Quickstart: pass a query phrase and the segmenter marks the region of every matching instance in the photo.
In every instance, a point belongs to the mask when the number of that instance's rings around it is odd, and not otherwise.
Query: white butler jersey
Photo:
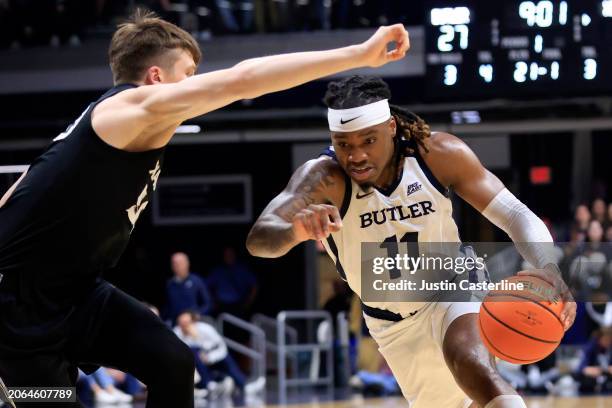
[[[343,221],[343,229],[334,233],[323,243],[328,253],[335,263],[339,273],[357,295],[362,297],[361,284],[361,242],[368,242],[460,242],[457,226],[452,217],[452,205],[447,191],[433,175],[418,153],[411,155],[405,155],[402,176],[386,191],[375,188],[365,191],[356,183],[347,176],[346,181],[347,187],[342,207],[340,211]],[[407,302],[364,302],[366,311],[368,307],[379,309],[386,312],[392,312],[390,320],[411,315],[424,304]],[[335,157],[333,152],[330,148],[325,154]]]

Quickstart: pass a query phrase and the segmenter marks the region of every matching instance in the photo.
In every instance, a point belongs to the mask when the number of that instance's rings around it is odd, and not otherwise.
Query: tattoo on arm
[[[308,173],[302,181],[300,181],[292,195],[292,199],[278,207],[275,213],[289,223],[298,212],[312,204],[317,203],[323,195],[324,190],[331,187],[335,184],[334,176],[330,175],[327,169],[320,166]]]
[[[336,180],[330,169],[330,164],[324,162],[304,166],[295,173],[284,192],[275,198],[264,211],[253,227],[247,240],[247,247],[259,256],[273,257],[282,255],[296,245],[292,227],[293,219],[297,213],[312,204],[328,202],[325,191],[336,184]]]

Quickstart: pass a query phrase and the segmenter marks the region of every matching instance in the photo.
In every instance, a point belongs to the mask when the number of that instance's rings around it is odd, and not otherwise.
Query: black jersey
[[[115,265],[125,248],[138,217],[146,207],[159,177],[164,148],[135,153],[123,151],[106,144],[92,129],[91,112],[98,102],[136,85],[121,85],[110,90],[97,101],[91,104],[67,130],[55,138],[46,151],[32,163],[25,177],[0,211],[0,272],[3,276],[0,282],[0,333],[15,332],[17,328],[56,329],[68,318],[75,305],[87,295],[103,271]]]

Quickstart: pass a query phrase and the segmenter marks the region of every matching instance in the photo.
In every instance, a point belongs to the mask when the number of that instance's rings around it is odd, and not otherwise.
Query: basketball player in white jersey
[[[432,132],[421,118],[387,102],[391,96],[388,86],[379,78],[354,76],[329,85],[325,99],[332,144],[327,154],[306,163],[295,172],[286,189],[267,206],[253,227],[247,239],[247,247],[252,255],[263,257],[279,257],[301,242],[308,240],[322,240],[342,276],[356,293],[361,296],[361,243],[389,241],[460,242],[449,196],[450,188],[504,231],[517,243],[553,242],[543,222],[505,188],[499,179],[485,169],[467,145],[455,136],[446,133]],[[477,325],[479,302],[432,302],[419,304],[404,302],[387,303],[369,302],[362,298],[364,314],[369,330],[399,383],[405,397],[415,408],[465,408],[469,407],[506,408],[525,407],[524,400],[498,375],[493,358],[480,340]],[[561,318],[567,330],[574,321],[575,306],[555,267],[537,246],[522,245],[517,248],[526,260],[541,269],[521,273],[535,274],[554,284],[566,302]]]

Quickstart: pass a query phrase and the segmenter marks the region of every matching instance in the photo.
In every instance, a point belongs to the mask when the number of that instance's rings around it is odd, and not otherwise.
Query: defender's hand
[[[390,26],[382,26],[377,30],[375,34],[366,41],[361,44],[364,54],[365,64],[371,67],[379,67],[389,62],[396,61],[404,57],[410,46],[409,35],[402,24],[397,24]],[[395,42],[395,49],[388,51],[387,47],[391,42]]]
[[[339,231],[342,227],[342,221],[338,210],[334,205],[318,204],[312,204],[297,213],[293,218],[293,229],[295,237],[298,241],[315,240],[319,240],[327,238],[333,232]]]
[[[555,289],[564,303],[560,318],[563,323],[565,332],[573,325],[576,315],[576,309],[577,307],[573,297],[569,289],[564,281],[558,268],[546,268],[544,269],[538,269],[522,271],[518,272],[517,276],[533,276],[541,279],[552,285]]]

